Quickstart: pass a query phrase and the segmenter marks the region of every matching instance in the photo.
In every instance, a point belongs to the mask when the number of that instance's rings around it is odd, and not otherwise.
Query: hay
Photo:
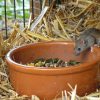
[[[10,36],[5,40],[0,32],[0,100],[29,100],[31,99],[27,96],[19,96],[18,93],[15,92],[10,83],[9,80],[8,72],[6,63],[5,62],[4,58],[6,54],[10,49],[15,48],[18,46],[23,45],[30,43],[44,41],[68,41],[66,40],[73,41],[75,37],[76,36],[77,36],[83,31],[88,28],[92,27],[99,28],[100,30],[100,3],[97,3],[91,0],[77,0],[75,1],[71,0],[66,3],[65,1],[65,3],[61,5],[57,5],[57,7],[54,7],[55,1],[56,0],[53,0],[50,6],[51,7],[45,7],[45,3],[46,1],[43,2],[42,9],[40,16],[32,20],[32,14],[30,14],[29,22],[27,27],[26,27],[22,30],[19,23],[12,24],[13,29],[10,32]],[[72,92],[62,91],[62,98],[58,98],[60,99],[59,100],[100,100],[100,93],[99,91],[95,93],[82,97],[77,96],[76,93],[77,90],[76,85],[74,89],[72,89]],[[32,100],[39,100],[39,98],[37,97],[32,96]],[[54,99],[57,100],[58,100],[58,99]]]

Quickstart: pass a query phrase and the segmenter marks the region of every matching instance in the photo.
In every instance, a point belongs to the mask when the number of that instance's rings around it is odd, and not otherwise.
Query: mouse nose
[[[81,54],[77,53],[76,52],[75,56],[79,56]]]
[[[75,52],[74,51],[74,55],[77,56],[81,53]]]

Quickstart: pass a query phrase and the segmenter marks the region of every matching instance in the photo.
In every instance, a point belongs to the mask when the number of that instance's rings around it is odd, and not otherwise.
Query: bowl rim
[[[39,44],[39,45],[44,44],[48,44],[46,43],[52,44],[56,44],[61,43],[59,44],[64,44],[69,43],[67,44],[72,44],[75,42],[69,41],[50,41],[46,42],[40,42],[27,44],[20,46],[17,47],[12,49],[6,54],[5,59],[8,65],[8,67],[17,71],[27,73],[41,74],[45,75],[43,74],[51,75],[58,74],[58,76],[60,72],[60,74],[64,74],[68,73],[67,74],[79,72],[88,70],[94,68],[90,66],[92,66],[98,63],[99,59],[99,57],[97,60],[93,61],[90,63],[91,62],[87,63],[79,64],[74,66],[66,67],[49,68],[41,67],[37,67],[29,66],[21,64],[18,63],[12,60],[10,54],[11,56],[11,52],[12,53],[19,49],[23,47],[31,46]],[[9,65],[10,63],[10,67]]]

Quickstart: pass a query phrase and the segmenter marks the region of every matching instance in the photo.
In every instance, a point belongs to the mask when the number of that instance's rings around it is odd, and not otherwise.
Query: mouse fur
[[[100,29],[92,28],[90,28],[81,33],[77,39],[75,41],[75,46],[74,51],[75,49],[75,55],[78,55],[87,49],[96,44],[97,44],[98,48],[100,45]]]

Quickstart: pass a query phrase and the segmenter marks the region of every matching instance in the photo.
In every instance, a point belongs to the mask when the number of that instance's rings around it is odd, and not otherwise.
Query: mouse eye
[[[78,51],[82,50],[80,49],[82,48],[78,48]]]

